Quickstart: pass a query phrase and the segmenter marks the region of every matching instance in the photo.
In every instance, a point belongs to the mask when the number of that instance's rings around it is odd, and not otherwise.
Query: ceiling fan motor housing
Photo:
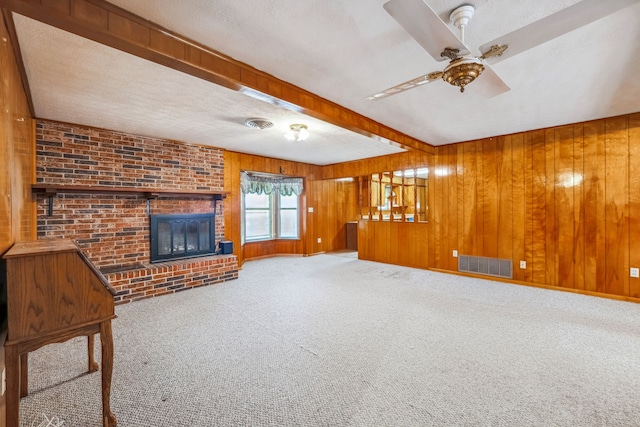
[[[475,80],[480,75],[484,69],[484,66],[481,60],[471,57],[462,57],[451,61],[444,71],[442,76],[443,80],[452,85],[460,87],[460,91],[464,93],[464,87]]]

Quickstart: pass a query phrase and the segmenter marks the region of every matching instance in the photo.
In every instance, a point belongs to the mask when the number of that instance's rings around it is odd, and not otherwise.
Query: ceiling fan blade
[[[367,97],[366,99],[371,100],[378,100],[411,89],[415,88],[439,79],[442,77],[442,72],[438,71],[439,72],[434,72],[424,75],[420,76],[408,81],[392,87]]]
[[[508,49],[499,57],[495,57],[491,62],[495,63],[516,55],[590,23],[640,1],[640,0],[584,0],[569,7],[496,39],[481,46],[480,51],[485,52],[495,45],[508,45]]]
[[[442,57],[441,54],[445,47],[459,50],[458,54],[462,56],[469,54],[469,50],[458,37],[423,0],[392,0],[384,4],[384,9],[437,61],[444,61],[450,59],[447,57]]]
[[[511,90],[510,88],[488,64],[484,63],[484,69],[481,75],[467,87],[468,92],[476,92],[488,98],[494,97]]]

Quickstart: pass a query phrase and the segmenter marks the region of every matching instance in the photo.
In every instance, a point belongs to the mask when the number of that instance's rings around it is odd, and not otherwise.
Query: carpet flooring
[[[118,306],[113,324],[115,353],[111,407],[121,426],[640,426],[640,305],[358,260],[351,254],[328,254],[311,257],[282,257],[246,262],[238,280]],[[46,346],[30,354],[30,395],[21,401],[21,426],[37,425],[43,418],[56,416],[67,426],[100,426],[100,373],[86,374],[86,339],[73,339],[64,343]]]

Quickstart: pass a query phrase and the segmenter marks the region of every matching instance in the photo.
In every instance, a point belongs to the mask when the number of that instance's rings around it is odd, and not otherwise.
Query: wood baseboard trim
[[[597,297],[621,301],[636,303],[640,303],[640,298],[629,297],[609,294],[585,290],[566,288],[557,286],[553,286],[529,282],[515,280],[511,280],[497,277],[458,272],[457,271],[433,268],[427,268],[427,270],[441,273],[450,274],[481,279],[526,286],[531,287],[559,291]]]

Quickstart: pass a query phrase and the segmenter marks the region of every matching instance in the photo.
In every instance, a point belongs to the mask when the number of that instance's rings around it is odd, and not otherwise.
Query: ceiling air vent
[[[270,128],[273,126],[273,122],[269,121],[269,120],[261,118],[251,118],[244,121],[244,125],[248,127],[260,129],[265,129]]]

